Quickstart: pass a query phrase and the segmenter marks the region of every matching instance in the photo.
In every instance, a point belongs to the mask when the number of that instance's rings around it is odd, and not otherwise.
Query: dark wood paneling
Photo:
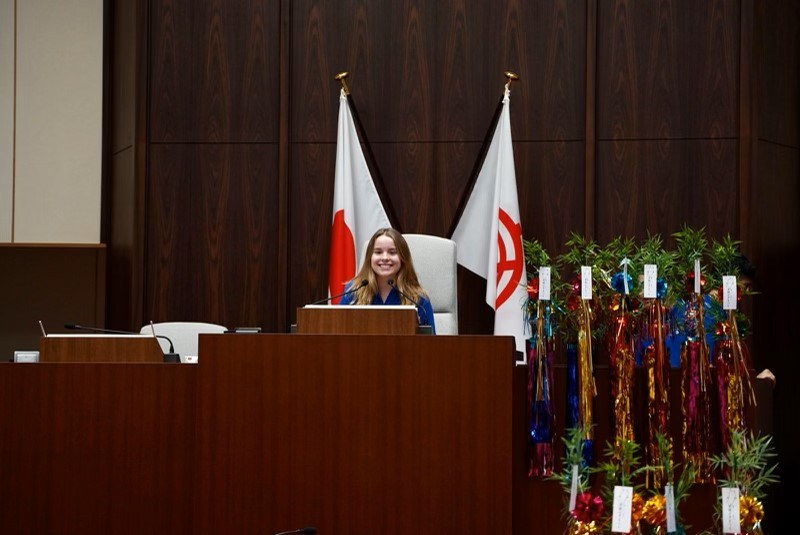
[[[800,101],[800,78],[797,73],[800,62],[800,3],[792,0],[760,0],[755,2],[758,15],[756,19],[758,40],[756,60],[760,68],[757,79],[758,86],[759,138],[796,147],[800,144],[800,111],[797,106]]]
[[[271,297],[276,288],[277,276],[275,232],[277,228],[277,147],[273,145],[155,145],[152,149],[148,249],[147,320],[161,321],[178,320],[208,321],[230,326],[255,325],[271,330],[277,328],[279,314],[273,305]]]
[[[112,179],[110,187],[105,196],[111,207],[107,231],[109,243],[108,260],[108,293],[110,301],[106,323],[109,328],[126,330],[131,329],[139,320],[133,321],[134,302],[141,302],[141,287],[131,283],[136,276],[138,256],[134,254],[138,240],[141,239],[140,230],[135,222],[139,220],[136,212],[137,184],[135,178],[135,147],[129,147],[111,156],[111,169]]]
[[[104,245],[37,245],[0,244],[0,293],[3,297],[4,306],[0,306],[0,361],[7,361],[13,358],[13,350],[37,350],[41,333],[38,323],[41,319],[48,332],[63,332],[64,323],[74,323],[102,327],[104,323],[106,282],[105,277],[106,249]]]
[[[292,175],[289,211],[292,216],[289,237],[289,262],[287,278],[289,292],[287,312],[290,324],[295,322],[295,308],[327,296],[327,280],[333,198],[333,179],[337,146],[329,143],[321,144],[291,144],[290,165]]]
[[[195,367],[158,364],[54,364],[20,365],[0,363],[0,480],[0,524],[4,533],[162,533],[195,534],[191,483],[195,472],[194,423]]]
[[[770,368],[778,378],[775,394],[775,438],[779,453],[779,468],[781,483],[767,504],[773,516],[765,518],[777,533],[787,531],[794,525],[795,493],[786,491],[800,475],[800,465],[796,453],[800,435],[796,422],[796,413],[789,408],[797,406],[798,398],[792,379],[800,374],[800,364],[794,356],[797,328],[800,323],[800,312],[792,295],[797,266],[800,262],[800,213],[797,209],[800,190],[800,150],[760,141],[757,145],[758,159],[750,202],[753,241],[749,244],[750,258],[757,270],[754,286],[759,293],[753,297],[753,359],[757,369]]]
[[[705,3],[692,0],[656,0],[649,2],[617,0],[598,4],[597,119],[598,138],[605,139],[712,137],[737,137],[737,124],[739,3],[734,0],[713,0]]]
[[[393,143],[376,145],[373,149],[376,158],[387,171],[383,175],[391,204],[399,219],[398,224],[402,231],[408,233],[421,233],[445,236],[449,229],[460,199],[464,195],[474,163],[475,156],[479,151],[480,143]]]
[[[598,240],[604,244],[618,236],[644,239],[648,231],[666,238],[685,224],[698,228],[705,227],[710,237],[718,239],[730,233],[735,237],[737,217],[737,183],[736,170],[737,142],[732,140],[698,140],[693,141],[663,140],[659,141],[612,141],[597,142],[597,216]]]
[[[108,2],[113,5],[112,11],[113,21],[112,28],[109,28],[111,36],[110,85],[111,129],[109,133],[111,154],[115,154],[127,148],[131,148],[134,142],[136,122],[135,112],[136,100],[136,57],[138,53],[136,42],[136,16],[137,4],[136,0]]]
[[[147,97],[149,114],[146,119],[150,125],[146,142],[159,141],[184,141],[189,138],[195,123],[195,108],[193,66],[194,47],[192,42],[191,19],[192,0],[151,0],[150,4],[149,39],[149,71],[146,76],[149,83],[149,93]]]
[[[584,145],[581,141],[567,142],[562,141],[542,143],[515,143],[514,148],[519,202],[524,236],[528,239],[538,239],[552,255],[560,253],[571,231],[579,232],[584,226],[584,182],[583,169]]]
[[[309,0],[293,2],[293,82],[291,139],[295,141],[335,141],[338,86],[331,77],[340,70],[351,71],[350,87],[369,139],[374,142],[482,141],[502,88],[504,69],[519,71],[521,78],[514,86],[514,95],[520,96],[515,114],[530,119],[511,124],[516,138],[574,139],[581,137],[583,125],[582,100],[583,70],[574,66],[583,64],[585,19],[582,1],[568,0],[529,3],[510,0],[500,2],[458,1],[397,3],[392,1],[370,2],[355,0],[330,4]],[[387,174],[392,168],[377,162]]]
[[[266,1],[228,2],[211,0],[202,3],[179,1],[156,2],[152,14],[153,37],[152,42],[153,66],[151,73],[151,141],[193,141],[212,142],[243,141],[254,142],[261,141],[276,142],[278,138],[278,51],[279,3]]]

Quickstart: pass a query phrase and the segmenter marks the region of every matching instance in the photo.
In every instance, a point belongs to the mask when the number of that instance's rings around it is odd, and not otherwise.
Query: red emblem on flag
[[[497,279],[498,289],[495,306],[495,310],[499,309],[512,294],[521,282],[523,267],[523,258],[521,224],[517,223],[501,208],[499,212],[499,222],[502,228],[498,230],[497,240],[498,248]],[[500,286],[506,271],[510,273],[501,289]],[[513,251],[513,256],[509,258],[508,253],[509,249]],[[510,247],[507,247],[507,242],[510,242]]]

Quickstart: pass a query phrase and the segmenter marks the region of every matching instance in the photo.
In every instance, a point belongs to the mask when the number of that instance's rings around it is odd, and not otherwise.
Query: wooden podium
[[[261,335],[201,335],[197,389],[196,484],[195,534],[274,532],[312,525],[322,534],[512,534],[512,465],[515,444],[512,435],[513,337],[467,336],[265,334]]]
[[[144,363],[160,363],[164,361],[163,353],[155,337],[143,335],[73,334],[54,334],[40,338],[39,348],[40,354],[39,362],[80,362],[87,363],[91,362]]]
[[[392,335],[415,334],[418,328],[418,319],[416,307],[409,305],[386,306],[330,305],[308,305],[297,309],[297,333],[302,334],[381,334]]]

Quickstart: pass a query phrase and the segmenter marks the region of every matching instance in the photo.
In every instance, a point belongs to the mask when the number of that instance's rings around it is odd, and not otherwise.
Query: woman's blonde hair
[[[392,228],[381,228],[369,240],[360,270],[351,282],[352,288],[367,280],[367,285],[356,291],[353,304],[358,305],[370,305],[379,291],[377,279],[372,268],[371,260],[377,238],[386,236],[393,240],[396,249],[401,262],[401,265],[393,283],[401,293],[401,304],[414,305],[408,298],[409,297],[418,302],[419,298],[426,295],[419,283],[408,245],[401,233]]]

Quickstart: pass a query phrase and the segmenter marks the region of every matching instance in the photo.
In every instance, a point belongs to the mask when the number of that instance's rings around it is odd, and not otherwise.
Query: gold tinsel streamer
[[[652,526],[657,527],[662,526],[666,524],[666,500],[664,496],[659,494],[650,497],[645,503],[642,515],[643,520]]]
[[[578,402],[580,425],[584,432],[584,440],[593,440],[593,399],[597,392],[593,373],[592,356],[591,323],[591,313],[588,307],[587,301],[582,299],[579,318],[577,367],[578,366],[579,383]]]
[[[728,447],[729,433],[734,430],[744,431],[746,427],[745,416],[747,401],[754,407],[756,402],[752,386],[750,380],[749,371],[738,330],[733,310],[728,310],[728,320],[721,323],[724,338],[719,343],[719,351],[716,357],[721,391],[720,396],[724,395],[724,412],[721,416],[724,420],[722,428],[722,448]]]
[[[644,507],[644,501],[642,497],[639,493],[634,493],[632,497],[631,518],[631,524],[632,528],[635,528],[643,517]]]
[[[631,401],[631,393],[633,382],[633,376],[635,364],[634,359],[633,343],[628,331],[630,318],[627,311],[624,297],[622,297],[615,321],[615,332],[612,340],[611,363],[613,374],[612,394],[614,398],[614,431],[615,443],[634,440]]]
[[[602,525],[597,525],[595,521],[585,522],[575,521],[572,525],[569,532],[570,535],[593,535],[598,534],[602,532]]]
[[[748,364],[746,360],[733,310],[729,310],[728,322],[730,325],[730,334],[733,345],[734,365],[734,369],[739,381],[740,398],[744,400],[745,394],[754,408],[757,405],[753,388],[751,383]]]
[[[756,498],[749,496],[740,496],[739,500],[740,522],[741,527],[744,533],[752,534],[757,533],[761,533],[760,524],[764,517],[764,511],[761,502]]]

